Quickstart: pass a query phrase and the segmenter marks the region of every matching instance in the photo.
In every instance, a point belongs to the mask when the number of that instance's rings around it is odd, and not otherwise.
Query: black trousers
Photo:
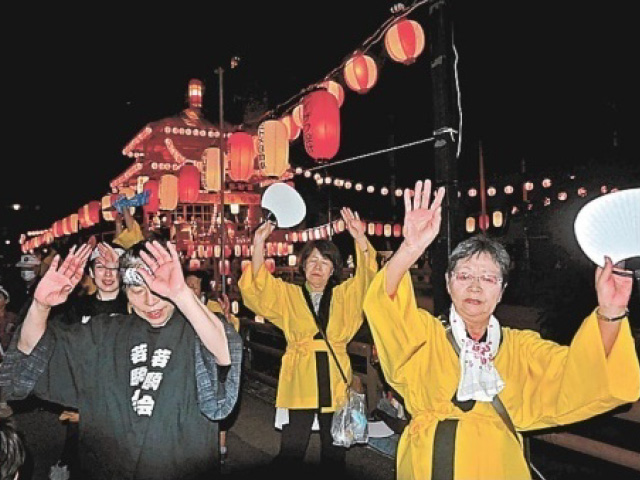
[[[303,409],[299,410],[289,410],[289,423],[282,428],[281,445],[278,460],[281,465],[291,466],[302,463],[309,443],[314,416],[317,412],[320,427],[321,449],[321,464],[324,469],[335,471],[344,471],[347,451],[344,447],[334,446],[331,434],[331,425],[333,413],[321,413],[316,409]]]

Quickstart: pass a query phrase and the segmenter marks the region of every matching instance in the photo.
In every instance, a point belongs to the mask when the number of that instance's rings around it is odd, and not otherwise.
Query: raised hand
[[[275,229],[275,224],[270,221],[266,221],[255,231],[254,238],[254,244],[263,244],[270,235]]]
[[[140,256],[149,268],[149,270],[142,267],[136,270],[142,276],[146,283],[153,292],[168,299],[173,300],[181,294],[184,290],[189,288],[185,282],[179,257],[174,244],[170,242],[167,243],[167,248],[163,247],[158,241],[146,242],[146,247],[149,253],[141,251]]]
[[[218,300],[220,304],[223,311],[223,313],[228,320],[230,317],[231,310],[231,306],[230,301],[227,295],[223,293],[222,292]]]
[[[595,282],[599,308],[599,312],[603,315],[612,318],[624,314],[629,302],[632,290],[633,282],[632,277],[622,276],[614,274],[614,267],[612,261],[609,257],[605,257],[605,268],[597,267],[595,275]]]
[[[82,278],[84,272],[84,268],[92,250],[91,245],[84,244],[77,250],[75,244],[70,250],[63,262],[61,263],[60,255],[55,256],[48,270],[38,284],[34,293],[35,300],[41,305],[49,308],[64,303],[72,291]]]
[[[108,244],[104,242],[100,242],[97,246],[99,254],[105,266],[109,267],[118,266],[119,257],[115,249]]]
[[[415,187],[415,191],[412,202],[411,197],[411,192],[407,189],[404,193],[405,215],[403,229],[404,243],[406,247],[413,251],[422,253],[433,241],[439,232],[441,221],[441,206],[445,191],[444,187],[440,187],[437,192],[433,201],[430,204],[431,190],[431,181],[427,179],[423,182],[417,181]]]
[[[361,221],[357,212],[352,212],[348,207],[343,207],[340,211],[342,217],[345,223],[345,226],[347,230],[355,240],[365,237],[365,227],[364,222]]]

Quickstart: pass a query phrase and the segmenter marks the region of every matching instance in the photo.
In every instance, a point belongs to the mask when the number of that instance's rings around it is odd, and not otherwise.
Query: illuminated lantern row
[[[102,210],[102,203],[97,201],[92,201],[83,206],[79,209],[76,216],[74,220],[76,231],[77,233],[77,227],[78,223],[81,228],[88,228],[99,223],[100,219],[100,214]]]
[[[358,93],[363,94],[369,91],[375,85],[378,76],[376,63],[370,56],[360,53],[356,53],[346,62],[344,69],[344,76],[347,86],[352,90]]]
[[[144,214],[150,214],[157,213],[160,207],[159,190],[159,182],[156,180],[148,180],[143,187],[143,191],[148,191],[149,195],[147,204],[142,206]]]
[[[159,208],[162,210],[175,210],[178,203],[178,177],[171,174],[165,174],[160,178],[159,185]]]
[[[186,164],[180,170],[178,176],[178,199],[180,203],[193,203],[197,202],[200,189],[200,180],[201,176],[200,172],[196,166],[191,164]]]
[[[425,37],[424,32],[420,24],[412,20],[403,19],[392,26],[385,35],[385,48],[392,60],[408,65],[413,63],[422,52],[425,46]]]
[[[203,152],[204,168],[204,181],[203,181],[205,189],[209,191],[219,192],[222,187],[222,178],[220,164],[220,148],[216,147],[210,147]],[[227,165],[225,163],[225,170],[227,169]],[[226,157],[224,161],[228,160]]]
[[[284,123],[278,120],[267,120],[259,125],[257,133],[258,142],[258,146],[257,150],[260,168],[262,172],[265,176],[280,177],[286,172],[289,167],[289,135],[286,127]]]
[[[254,167],[254,160],[256,155],[253,137],[246,132],[234,132],[228,139],[229,175],[229,177],[235,181],[248,182],[253,173]]]
[[[62,231],[64,235],[70,235],[78,232],[78,214],[72,214],[62,219]]]
[[[61,237],[63,234],[61,220],[58,220],[52,224],[51,229],[54,237],[57,238]]]
[[[465,229],[467,233],[473,233],[476,229],[476,223],[480,230],[486,230],[492,226],[498,228],[502,227],[504,223],[504,214],[498,210],[493,212],[490,219],[489,215],[480,215],[476,221],[476,217],[467,217],[465,221]]]
[[[328,237],[334,234],[343,232],[345,228],[344,220],[340,219],[328,224],[302,231],[296,231],[288,233],[285,237],[287,241],[295,243],[323,239]],[[402,224],[385,224],[381,222],[363,222],[368,235],[374,236],[379,236],[394,237],[398,238],[402,236]],[[292,248],[289,248],[288,253],[292,253]],[[269,250],[266,254],[270,255]]]
[[[337,153],[340,145],[340,112],[337,100],[333,95],[324,90],[320,90],[311,93],[306,96],[304,100],[304,116],[303,137],[305,149],[308,155],[314,159],[319,161],[332,159]]]

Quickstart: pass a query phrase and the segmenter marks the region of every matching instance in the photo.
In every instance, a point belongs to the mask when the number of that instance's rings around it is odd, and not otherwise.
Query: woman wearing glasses
[[[444,189],[439,189],[431,203],[431,182],[416,182],[415,196],[405,191],[404,242],[385,267],[376,275],[366,296],[364,307],[387,381],[404,399],[412,420],[403,433],[397,452],[397,479],[523,479],[532,477],[523,452],[521,432],[580,421],[637,399],[640,393],[640,368],[626,315],[633,279],[614,275],[611,260],[596,271],[597,308],[585,320],[569,347],[541,339],[536,332],[502,327],[493,314],[506,286],[510,259],[504,247],[497,242],[482,236],[472,237],[460,243],[450,255],[445,281],[452,301],[448,321],[443,322],[417,306],[408,269],[432,242],[439,232]]]

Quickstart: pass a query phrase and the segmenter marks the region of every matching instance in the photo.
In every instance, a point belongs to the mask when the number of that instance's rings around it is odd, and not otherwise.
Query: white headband
[[[6,303],[9,303],[10,301],[10,296],[8,292],[1,286],[0,287],[0,294],[2,294],[6,299]]]
[[[130,267],[122,270],[122,281],[125,286],[142,286],[146,285],[146,284],[142,276],[138,272],[136,267]]]

